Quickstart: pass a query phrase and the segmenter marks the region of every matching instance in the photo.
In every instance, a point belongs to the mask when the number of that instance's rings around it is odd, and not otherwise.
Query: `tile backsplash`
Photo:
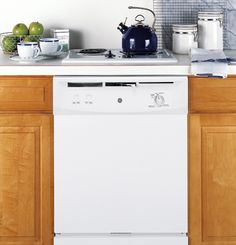
[[[227,35],[227,39],[226,48],[236,49],[236,0],[228,0],[227,3],[226,7],[227,19],[226,31]]]
[[[156,28],[159,39],[159,48],[164,47],[171,49],[172,43],[172,33],[171,24],[188,24],[197,23],[197,13],[200,11],[223,11],[224,15],[224,47],[227,49],[236,49],[236,0],[154,0],[154,10],[157,16]]]

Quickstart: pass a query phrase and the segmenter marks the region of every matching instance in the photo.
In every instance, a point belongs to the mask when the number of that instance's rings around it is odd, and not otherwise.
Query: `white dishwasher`
[[[148,77],[68,76],[55,76],[53,83],[54,88],[55,178],[55,232],[54,245],[184,245],[188,244],[187,235],[187,77]]]

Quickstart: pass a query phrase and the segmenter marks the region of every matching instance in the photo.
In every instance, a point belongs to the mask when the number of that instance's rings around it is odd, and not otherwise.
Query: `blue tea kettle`
[[[154,17],[154,21],[153,22],[152,27],[143,24],[144,20],[145,22],[145,18],[142,14],[137,15],[135,19],[137,23],[136,24],[129,27],[125,25],[127,18],[126,19],[124,23],[121,22],[117,28],[123,34],[122,39],[122,48],[124,53],[133,54],[149,54],[153,53],[157,51],[157,38],[154,27],[156,19],[155,14],[153,11],[147,8],[130,6],[127,8],[131,9],[135,9],[146,10],[152,13]]]

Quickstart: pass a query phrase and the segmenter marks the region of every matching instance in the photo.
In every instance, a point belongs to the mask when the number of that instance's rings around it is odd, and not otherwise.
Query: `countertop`
[[[48,59],[33,63],[29,63],[25,64],[10,60],[8,55],[4,55],[3,53],[0,53],[0,75],[137,75],[177,75],[190,75],[190,59],[188,55],[175,55],[179,62],[170,64],[166,63],[161,63],[157,65],[88,65],[64,64],[61,59]],[[228,66],[228,75],[236,75],[236,63]],[[228,57],[232,57],[236,58],[236,50],[224,51]]]

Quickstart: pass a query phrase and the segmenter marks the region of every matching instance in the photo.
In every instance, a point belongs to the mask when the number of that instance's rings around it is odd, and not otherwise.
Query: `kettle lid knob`
[[[135,22],[136,21],[138,25],[143,25],[144,20],[145,22],[145,18],[142,14],[138,14],[135,18]]]

